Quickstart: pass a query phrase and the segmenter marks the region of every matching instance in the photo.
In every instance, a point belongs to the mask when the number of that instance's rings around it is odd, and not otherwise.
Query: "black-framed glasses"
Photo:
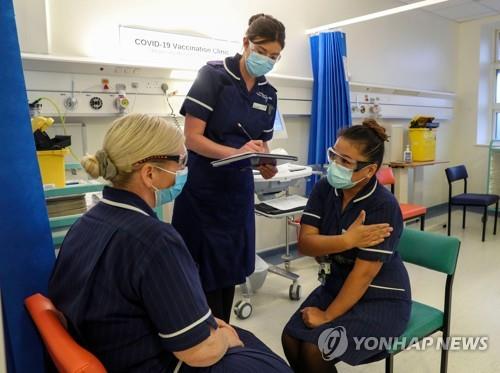
[[[185,160],[187,160],[187,157],[184,155],[168,155],[164,158],[167,160],[173,161],[177,163],[182,166],[185,166]]]
[[[327,155],[329,162],[334,162],[337,164],[350,169],[356,172],[371,164],[375,163],[368,161],[363,161],[355,160],[340,154],[331,147],[327,148]]]
[[[165,160],[173,161],[175,162],[182,168],[186,167],[188,159],[188,153],[187,151],[182,154],[178,155],[161,155],[151,156],[144,159],[138,162],[137,163],[137,164],[141,164],[152,161]]]

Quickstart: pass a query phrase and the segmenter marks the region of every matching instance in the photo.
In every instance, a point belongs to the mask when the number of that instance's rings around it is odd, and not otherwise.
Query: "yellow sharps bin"
[[[412,153],[413,161],[431,161],[435,160],[436,156],[436,130],[431,128],[409,128],[409,140],[410,146]]]
[[[56,187],[65,187],[65,157],[69,152],[69,148],[65,148],[58,150],[51,150],[37,151],[37,155],[43,184],[46,185],[53,185]]]

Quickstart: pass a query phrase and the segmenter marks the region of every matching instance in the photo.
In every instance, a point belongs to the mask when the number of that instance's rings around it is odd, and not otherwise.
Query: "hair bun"
[[[250,18],[248,22],[249,27],[255,20],[256,20],[262,17],[266,17],[267,16],[263,13],[258,13],[260,14],[256,14],[251,17]]]
[[[100,176],[99,169],[99,163],[97,159],[94,155],[91,155],[87,154],[82,158],[81,162],[80,162],[85,171],[94,179],[98,178]]]
[[[386,133],[386,129],[379,124],[375,119],[364,119],[362,123],[363,126],[369,128],[383,141],[388,141],[389,137]]]

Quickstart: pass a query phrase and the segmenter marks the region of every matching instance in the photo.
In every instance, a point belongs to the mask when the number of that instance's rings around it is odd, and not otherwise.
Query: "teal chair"
[[[443,273],[447,275],[445,290],[444,309],[443,311],[419,302],[413,301],[409,324],[401,337],[400,343],[393,344],[393,348],[389,350],[390,354],[386,359],[386,373],[392,373],[394,355],[409,347],[410,342],[416,338],[420,340],[439,331],[443,333],[443,341],[449,336],[453,281],[461,242],[456,238],[429,232],[409,229],[404,229],[402,236],[397,249],[404,261],[410,263]],[[447,372],[448,350],[444,347],[441,352],[441,360],[440,373]],[[406,346],[402,341],[407,341]]]

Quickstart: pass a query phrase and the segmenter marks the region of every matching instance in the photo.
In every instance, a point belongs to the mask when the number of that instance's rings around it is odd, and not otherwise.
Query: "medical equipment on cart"
[[[268,272],[276,274],[292,281],[289,290],[289,299],[298,301],[301,297],[301,287],[298,281],[300,276],[289,270],[291,258],[288,231],[288,225],[296,225],[292,216],[302,213],[308,199],[297,195],[288,195],[290,187],[295,185],[300,181],[309,177],[312,173],[312,167],[286,163],[278,166],[278,173],[271,179],[265,180],[258,171],[254,171],[255,192],[260,202],[255,205],[255,213],[270,219],[285,219],[285,242],[286,252],[282,257],[284,261],[284,268],[276,265],[270,266],[256,254],[256,261],[255,272],[246,279],[246,283],[241,286],[243,298],[235,304],[234,311],[238,318],[243,319],[249,318],[252,312],[251,297],[263,284]],[[272,151],[280,154],[284,151]]]

